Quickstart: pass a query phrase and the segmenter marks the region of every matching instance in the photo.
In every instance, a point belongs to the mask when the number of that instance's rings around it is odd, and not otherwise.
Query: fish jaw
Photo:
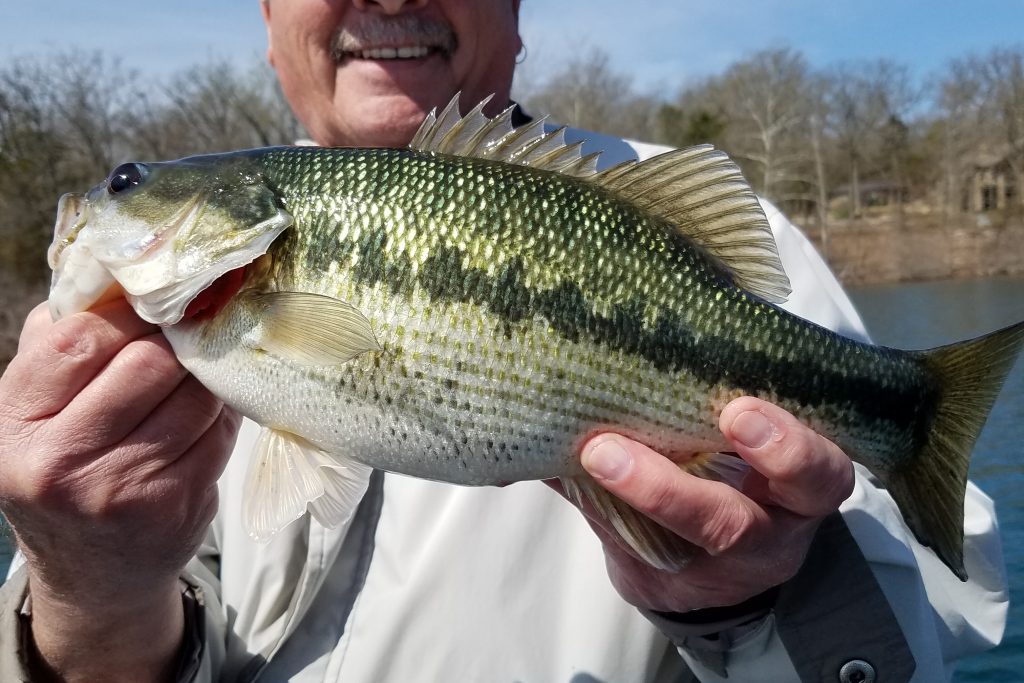
[[[86,310],[109,297],[107,293],[117,291],[116,281],[107,268],[94,258],[87,246],[77,243],[80,231],[87,222],[92,210],[85,194],[69,193],[62,196],[59,201],[53,241],[48,250],[47,259],[52,270],[51,285],[48,303],[51,316],[55,321],[72,314]]]
[[[125,295],[143,318],[154,323],[167,322],[154,315],[143,305],[154,290],[158,291],[174,270],[173,255],[159,249],[162,241],[159,234],[153,236],[145,226],[134,225],[119,215],[116,207],[107,202],[94,190],[87,194],[66,194],[59,201],[53,241],[48,250],[48,262],[52,270],[51,285],[48,301],[51,315],[55,320],[87,310],[119,293]],[[204,287],[197,287],[196,294]]]
[[[109,300],[114,293],[121,291],[111,273],[94,259],[85,248],[70,250],[61,268],[53,271],[48,303],[51,316],[54,321],[91,308],[105,300]]]
[[[248,265],[267,252],[278,236],[292,224],[292,216],[275,204],[269,190],[251,182],[235,197],[197,176],[194,183],[179,182],[180,189],[172,196],[142,184],[125,198],[110,192],[106,181],[85,194],[66,194],[60,201],[53,242],[47,255],[53,272],[50,297],[51,315],[57,318],[86,310],[111,295],[111,290],[122,293],[142,319],[161,326],[173,325],[182,319],[192,301],[225,274]],[[161,177],[188,174],[190,166],[171,163],[148,166],[149,183],[159,182]],[[251,211],[240,221],[234,207],[258,205],[260,213],[254,217]]]

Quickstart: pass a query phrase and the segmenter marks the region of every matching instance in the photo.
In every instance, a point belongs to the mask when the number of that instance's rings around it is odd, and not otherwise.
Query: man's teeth
[[[429,48],[420,46],[415,47],[385,48],[378,48],[361,51],[354,53],[362,59],[393,59],[397,58],[404,59],[425,57],[429,52]]]

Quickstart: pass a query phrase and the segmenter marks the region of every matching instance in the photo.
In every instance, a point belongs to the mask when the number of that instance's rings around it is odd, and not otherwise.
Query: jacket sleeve
[[[180,667],[178,681],[182,683],[211,683],[219,679],[226,659],[227,624],[221,598],[219,566],[220,557],[216,539],[216,527],[212,526],[198,552],[186,567],[181,580],[189,586],[194,597],[194,612],[192,618],[186,610],[186,628],[183,658],[188,664],[188,668]]]
[[[822,523],[802,570],[775,593],[772,607],[734,615],[726,621],[701,623],[699,614],[680,621],[671,615],[647,615],[671,639],[699,681],[761,680],[769,670],[773,681],[831,681],[860,680],[854,673],[874,671],[878,681],[948,681],[958,660],[993,647],[1002,637],[1008,606],[1007,583],[993,501],[969,482],[965,504],[965,564],[971,580],[962,583],[928,549],[920,545],[906,527],[892,499],[867,470],[856,465],[856,489],[837,514]],[[849,336],[866,338],[864,327],[847,296],[808,240],[770,204],[764,204],[794,289],[786,308]]]
[[[756,680],[769,670],[773,681],[840,681],[839,672],[859,668],[867,681],[873,673],[878,679],[900,683],[910,682],[916,664],[900,627],[873,574],[839,513],[835,513],[821,523],[806,559],[796,577],[785,584],[736,607],[678,615],[659,614],[647,615],[673,642],[695,676],[701,681]]]
[[[185,616],[185,632],[175,680],[181,683],[211,683],[218,679],[225,657],[226,627],[220,602],[219,581],[217,571],[219,557],[215,542],[215,535],[212,528],[196,556],[188,565],[181,579],[182,606]],[[31,681],[27,663],[31,637],[30,628],[31,602],[29,596],[27,566],[16,560],[6,581],[0,588],[0,681]]]

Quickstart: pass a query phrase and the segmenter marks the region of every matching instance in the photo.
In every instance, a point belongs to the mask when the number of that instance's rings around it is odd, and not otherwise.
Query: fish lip
[[[55,271],[59,269],[65,250],[76,240],[81,229],[86,225],[91,214],[91,205],[85,194],[79,193],[66,193],[59,198],[54,231],[54,237],[47,251],[47,262],[51,269]]]
[[[95,245],[85,238],[79,241],[79,234],[92,217],[92,205],[87,195],[68,193],[59,200],[55,236],[48,251],[48,261],[52,270],[49,304],[51,316],[54,320],[88,309],[105,298],[112,287],[131,300],[137,294],[147,294],[125,286],[113,273],[159,249],[202,210],[208,197],[200,192],[186,202],[159,231],[122,246],[115,253],[104,250],[95,253]]]

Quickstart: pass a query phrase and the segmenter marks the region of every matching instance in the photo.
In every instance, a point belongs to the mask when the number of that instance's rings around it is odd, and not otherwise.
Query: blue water
[[[1003,642],[994,650],[964,661],[959,665],[954,681],[964,683],[1018,682],[1024,680],[1024,360],[1019,360],[1008,379],[977,444],[972,462],[971,478],[995,500],[1003,539],[1011,597],[1010,614]],[[992,279],[975,281],[902,284],[862,288],[850,292],[876,343],[905,348],[926,348],[978,335],[1024,319],[1024,279]]]
[[[971,470],[972,479],[996,501],[1002,531],[1011,595],[1011,605],[1006,634],[1001,645],[989,652],[961,662],[954,680],[958,683],[996,683],[1024,681],[1024,456],[1024,361],[1020,361],[1011,373],[978,443]],[[903,284],[869,287],[850,291],[876,343],[905,348],[926,348],[978,335],[1024,319],[1024,279],[996,279],[980,281]],[[10,558],[10,548],[6,535],[0,534],[0,576],[5,574]]]

